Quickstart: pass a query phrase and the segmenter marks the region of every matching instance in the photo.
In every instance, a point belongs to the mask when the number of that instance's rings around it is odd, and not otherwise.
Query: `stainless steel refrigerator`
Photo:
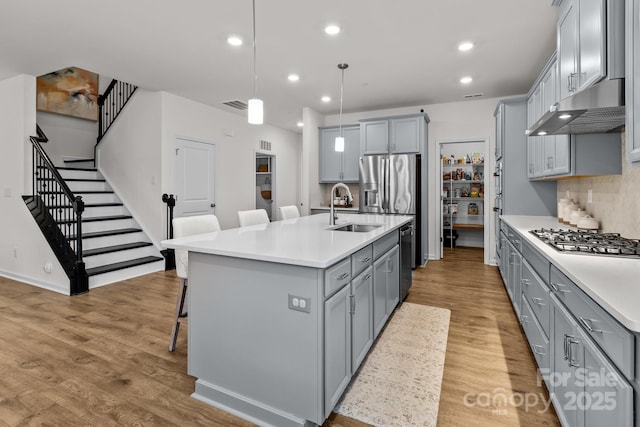
[[[401,297],[405,297],[411,282],[411,269],[422,263],[419,256],[422,252],[421,241],[421,156],[417,154],[399,154],[397,155],[369,155],[360,157],[359,162],[360,173],[359,188],[359,212],[364,213],[409,215],[414,217],[411,232],[411,251],[405,249],[403,254],[402,247],[406,246],[401,243],[401,264],[410,266],[401,270]]]

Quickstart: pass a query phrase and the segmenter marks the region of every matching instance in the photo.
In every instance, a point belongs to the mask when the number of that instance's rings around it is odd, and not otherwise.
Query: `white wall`
[[[269,125],[248,125],[245,115],[234,114],[164,92],[161,94],[162,106],[162,122],[161,139],[162,173],[161,190],[154,197],[158,200],[154,209],[164,212],[160,198],[162,193],[174,194],[174,150],[176,137],[186,137],[216,143],[216,185],[215,189],[216,207],[215,212],[223,229],[238,227],[237,210],[255,209],[255,154],[260,148],[260,140],[271,141],[271,154],[276,155],[275,202],[274,212],[278,206],[291,205],[299,205],[299,191],[301,135]],[[159,236],[164,238],[164,227],[159,230],[153,229],[153,239]]]
[[[138,89],[98,146],[98,168],[146,233],[155,243],[164,238],[163,212],[164,208],[161,199],[162,192],[160,184],[162,172],[161,165],[162,136],[161,131],[161,95],[157,92],[149,92]]]
[[[69,294],[69,281],[21,197],[32,193],[31,184],[31,144],[28,137],[35,134],[36,112],[36,104],[35,77],[20,75],[0,82],[0,139],[2,143],[2,156],[0,156],[0,210],[1,214],[0,227],[0,275],[8,277],[66,294]],[[46,273],[42,267],[50,261],[52,265],[52,273]]]
[[[436,252],[436,245],[440,244],[439,240],[440,232],[436,230],[436,215],[440,215],[440,211],[436,208],[439,204],[440,191],[437,185],[436,175],[439,169],[435,163],[439,161],[438,142],[454,140],[485,139],[489,142],[485,158],[486,164],[485,169],[485,209],[491,211],[493,198],[492,192],[494,188],[493,173],[494,169],[495,121],[493,115],[496,105],[500,98],[490,98],[449,103],[425,105],[409,107],[343,114],[343,124],[357,123],[362,119],[419,113],[422,109],[431,118],[428,127],[428,147],[429,169],[428,173],[429,233],[429,257],[434,259]],[[495,246],[493,226],[494,222],[492,217],[489,222],[491,227],[484,232],[490,235],[489,247],[485,247],[485,259],[489,262],[495,263]],[[324,125],[337,125],[339,121],[339,115],[326,116]]]
[[[97,122],[45,112],[37,112],[37,122],[50,141],[42,146],[56,166],[64,166],[63,160],[71,158],[93,158],[94,154],[94,148],[97,138]]]
[[[303,141],[301,169],[302,197],[302,207],[301,212],[304,216],[310,214],[310,208],[314,206],[320,206],[322,200],[324,196],[324,188],[319,182],[319,136],[318,127],[323,125],[324,116],[306,106],[303,110]]]

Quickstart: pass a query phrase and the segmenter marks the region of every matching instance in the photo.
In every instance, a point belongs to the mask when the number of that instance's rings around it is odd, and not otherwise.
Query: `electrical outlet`
[[[15,247],[13,249],[13,257],[16,258],[18,257],[18,249],[19,248]]]
[[[50,262],[48,262],[44,264],[43,268],[46,273],[51,273],[52,271],[52,263]]]
[[[587,190],[587,203],[593,203],[593,198],[592,189],[588,189],[590,190]]]
[[[3,190],[4,197],[11,197],[12,193],[11,188],[7,187],[6,186]]]
[[[310,313],[310,303],[312,299],[288,294],[288,308],[292,310],[302,311],[303,312]]]

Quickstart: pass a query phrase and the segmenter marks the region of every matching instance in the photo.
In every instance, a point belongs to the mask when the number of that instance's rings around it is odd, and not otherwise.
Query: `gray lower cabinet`
[[[587,296],[584,292],[522,236],[502,222],[500,235],[506,259],[503,277],[529,345],[548,389],[555,409],[563,426],[567,427],[602,426],[634,426],[634,390],[631,382],[636,385],[635,358],[636,339],[633,334],[616,321],[611,315]],[[520,290],[515,285],[515,279],[520,284]]]
[[[346,285],[324,303],[325,315],[324,319],[325,335],[325,348],[324,352],[325,364],[325,390],[324,394],[325,408],[325,419],[329,415],[349,383],[352,374],[351,351],[351,339],[350,287]]]
[[[398,248],[396,245],[373,263],[373,289],[374,287],[373,312],[374,337],[378,335],[382,329],[391,313],[399,301],[399,255]]]
[[[325,295],[329,297],[324,301],[324,356],[325,360],[324,381],[324,417],[329,415],[370,349],[375,339],[399,301],[399,259],[398,232],[388,235],[328,268],[325,272]]]
[[[508,243],[509,252],[508,259],[508,291],[517,315],[519,315],[521,310],[520,303],[521,285],[520,281],[521,275],[522,256],[510,240]]]
[[[551,300],[551,321],[553,326],[551,339],[552,359],[551,396],[558,416],[564,426],[614,426],[618,427],[633,426],[633,389],[629,384],[584,332],[572,316],[553,294]]]
[[[373,342],[373,286],[372,267],[370,266],[325,302],[325,416],[328,416],[349,383],[353,372],[355,372],[366,356]]]
[[[373,269],[370,265],[366,270],[359,274],[351,283],[351,296],[352,301],[351,305],[352,321],[352,372],[355,372],[366,356],[373,342],[374,337],[373,332]]]

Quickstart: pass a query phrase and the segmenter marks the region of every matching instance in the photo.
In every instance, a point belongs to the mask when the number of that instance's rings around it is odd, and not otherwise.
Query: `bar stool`
[[[300,217],[300,214],[297,207],[294,205],[287,205],[289,206],[285,206],[279,207],[280,216],[281,220],[292,219]]]
[[[172,352],[175,350],[177,338],[181,321],[187,314],[185,304],[187,295],[188,279],[188,251],[184,250],[175,250],[176,273],[180,280],[180,291],[177,300],[175,314],[175,320],[171,334],[169,346],[169,351]],[[172,220],[174,234],[174,238],[186,237],[194,235],[220,231],[220,226],[217,217],[211,214],[203,215],[175,218]]]
[[[252,226],[251,225],[265,224],[270,222],[267,212],[263,209],[254,209],[256,210],[238,211],[237,213],[240,227]]]

